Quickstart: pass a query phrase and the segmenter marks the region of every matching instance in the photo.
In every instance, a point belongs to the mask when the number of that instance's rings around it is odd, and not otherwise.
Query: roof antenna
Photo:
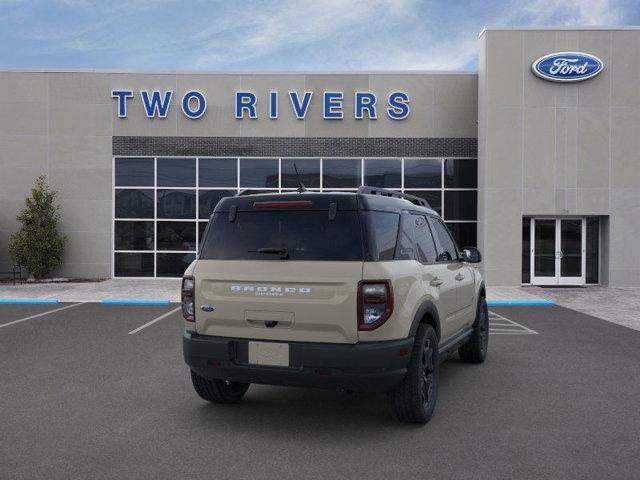
[[[301,193],[306,192],[306,188],[301,178],[296,165],[295,162],[293,165],[294,167],[297,178],[297,179],[299,186],[297,190],[298,193]]]

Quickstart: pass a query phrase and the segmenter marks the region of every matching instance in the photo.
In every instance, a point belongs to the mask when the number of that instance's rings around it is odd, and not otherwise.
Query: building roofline
[[[447,70],[347,70],[312,71],[303,70],[299,71],[292,70],[280,71],[273,71],[267,70],[261,71],[249,70],[227,71],[151,70],[130,70],[108,69],[84,69],[62,68],[20,68],[0,67],[0,73],[83,73],[106,74],[127,74],[150,75],[263,75],[271,76],[282,75],[401,75],[478,75],[478,71],[468,70],[451,71]]]
[[[569,31],[609,31],[640,30],[640,26],[636,25],[619,25],[617,26],[522,26],[518,27],[514,26],[485,26],[478,35],[479,39],[486,31],[546,31],[552,30]]]

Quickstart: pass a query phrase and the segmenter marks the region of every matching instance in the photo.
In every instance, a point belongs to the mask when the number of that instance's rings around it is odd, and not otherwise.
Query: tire
[[[197,394],[203,399],[215,403],[230,404],[239,402],[245,394],[251,384],[246,383],[226,382],[227,381],[217,379],[209,380],[191,371],[191,378],[193,386]]]
[[[487,303],[485,298],[481,297],[477,307],[476,319],[473,326],[473,331],[471,337],[458,349],[458,353],[462,361],[469,363],[480,363],[484,362],[488,351],[489,331],[489,324]]]
[[[391,412],[395,419],[402,422],[426,424],[431,418],[436,404],[438,379],[438,339],[436,333],[430,325],[422,324],[418,329],[407,370],[407,374],[402,384],[387,395]]]

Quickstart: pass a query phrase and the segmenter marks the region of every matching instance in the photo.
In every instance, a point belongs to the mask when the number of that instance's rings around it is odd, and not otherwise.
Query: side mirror
[[[462,251],[462,261],[470,263],[480,263],[482,260],[482,256],[480,252],[477,248],[473,247],[464,247]]]

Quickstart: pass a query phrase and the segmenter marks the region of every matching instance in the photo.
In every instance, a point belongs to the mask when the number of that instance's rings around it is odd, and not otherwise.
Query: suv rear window
[[[287,211],[239,211],[234,221],[230,222],[228,213],[223,212],[214,214],[203,243],[199,259],[207,260],[279,260],[282,256],[271,253],[258,253],[257,249],[286,249],[290,260],[323,261],[363,261],[362,235],[357,211],[338,211],[334,219],[329,221],[328,211],[306,210],[289,210]]]

